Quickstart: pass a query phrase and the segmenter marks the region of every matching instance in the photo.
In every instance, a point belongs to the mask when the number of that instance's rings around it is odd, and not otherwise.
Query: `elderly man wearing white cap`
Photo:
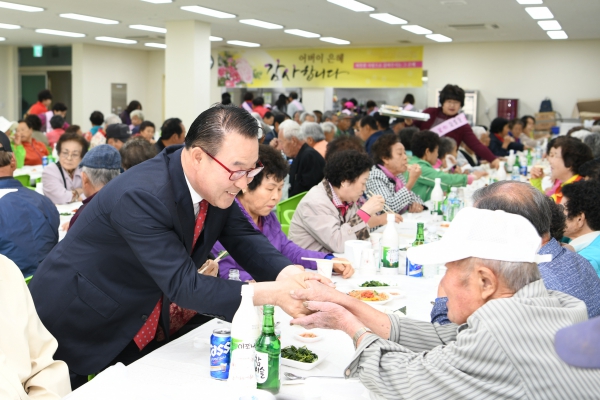
[[[572,368],[559,358],[554,348],[554,337],[557,330],[588,319],[584,302],[565,294],[546,290],[536,263],[546,261],[538,252],[542,241],[532,224],[521,216],[500,211],[466,208],[458,214],[441,241],[409,249],[407,257],[419,264],[446,264],[447,272],[441,283],[448,297],[448,318],[456,324],[442,326],[381,313],[360,301],[318,284],[310,284],[311,289],[297,290],[291,296],[306,300],[305,306],[316,313],[291,321],[296,324],[311,328],[317,327],[343,330],[353,338],[356,348],[355,356],[345,371],[346,377],[358,377],[367,388],[386,399],[418,399],[459,398],[463,399],[502,398],[538,399],[597,398],[600,392],[600,370]]]

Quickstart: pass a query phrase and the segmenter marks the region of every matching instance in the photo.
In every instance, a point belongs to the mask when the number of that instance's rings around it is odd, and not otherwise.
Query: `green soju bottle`
[[[415,264],[410,261],[408,257],[406,259],[406,275],[414,277],[423,277],[423,266],[419,264]],[[417,223],[417,235],[415,240],[412,244],[413,247],[418,246],[425,244],[424,229],[424,223]]]
[[[274,394],[278,393],[281,385],[280,376],[281,344],[274,331],[274,305],[265,305],[263,309],[264,318],[263,322],[261,335],[256,342],[255,349],[256,353],[255,362],[255,370],[258,389],[266,390]]]

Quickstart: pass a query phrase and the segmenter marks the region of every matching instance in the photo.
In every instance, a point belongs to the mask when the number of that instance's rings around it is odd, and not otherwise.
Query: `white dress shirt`
[[[184,172],[184,175],[191,197],[194,209],[194,213],[195,217],[197,217],[199,212],[199,204],[203,199],[193,188],[190,183],[187,177]]]

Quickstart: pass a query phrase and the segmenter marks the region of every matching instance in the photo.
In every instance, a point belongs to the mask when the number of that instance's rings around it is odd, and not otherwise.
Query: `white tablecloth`
[[[21,168],[16,169],[13,174],[13,176],[30,175],[30,186],[34,186],[37,179],[42,177],[43,165],[30,166],[26,165]]]
[[[64,215],[60,215],[60,222],[58,230],[59,236],[59,242],[66,236],[67,231],[62,228],[64,224],[70,222],[72,217],[82,204],[82,202],[75,202],[73,203],[64,204],[60,205],[56,205],[57,211],[58,209],[59,214],[66,214]]]
[[[109,399],[113,400],[128,399],[208,399],[227,398],[227,383],[209,378],[209,339],[213,330],[218,327],[230,327],[229,323],[215,319],[180,338],[166,345],[127,367],[120,365],[109,368],[65,399],[72,400],[80,400]],[[352,358],[354,349],[351,338],[341,331],[315,330],[316,334],[324,336],[322,341],[308,344],[297,341],[293,338],[294,332],[303,329],[289,325],[290,317],[277,308],[275,318],[282,330],[282,346],[292,345],[305,345],[314,350],[327,352],[328,356],[320,365],[310,371],[303,371],[288,367],[282,366],[282,371],[288,371],[301,376],[342,376],[344,370]],[[310,379],[304,383],[294,384],[283,384],[276,398],[289,400],[296,399],[319,399],[328,400],[369,399],[370,395],[366,388],[357,380],[329,379]],[[406,306],[408,317],[428,321],[431,308],[431,302],[436,296],[439,277],[430,279],[401,276],[386,277],[386,281],[398,283],[402,296],[386,304],[387,308],[394,309]],[[338,289],[344,291],[352,289],[366,280],[383,279],[380,275],[358,275],[348,280],[334,277]],[[194,346],[195,337],[199,343]]]

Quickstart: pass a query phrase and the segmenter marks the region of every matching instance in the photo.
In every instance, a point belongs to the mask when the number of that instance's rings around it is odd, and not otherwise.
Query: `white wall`
[[[548,40],[533,42],[474,43],[463,44],[457,43],[424,45],[424,69],[428,71],[428,106],[435,106],[436,92],[448,83],[457,84],[464,89],[479,90],[478,123],[489,125],[490,120],[497,116],[497,98],[516,98],[520,100],[519,115],[532,114],[538,111],[541,101],[548,96],[552,101],[554,110],[560,112],[564,118],[570,117],[578,99],[600,98],[600,40],[577,41],[573,40],[557,41]],[[489,118],[485,113],[489,107]]]
[[[148,51],[125,48],[78,43],[73,45],[73,64],[72,68],[73,84],[73,121],[86,130],[90,127],[89,116],[94,110],[98,110],[107,115],[111,113],[111,83],[127,83],[127,102],[138,99],[142,104],[145,118],[160,126],[162,122],[163,114],[162,110],[164,61],[164,51]]]
[[[18,97],[18,58],[17,47],[13,46],[0,46],[0,115],[11,121],[15,121],[20,119],[18,113],[19,108]]]

